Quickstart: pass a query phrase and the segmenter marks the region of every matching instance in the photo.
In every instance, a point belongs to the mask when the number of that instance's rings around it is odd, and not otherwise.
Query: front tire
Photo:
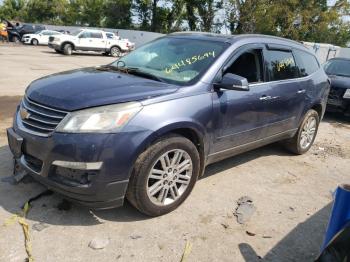
[[[72,45],[70,44],[65,44],[63,48],[63,53],[66,55],[72,55],[73,49]]]
[[[318,114],[315,110],[311,109],[306,113],[304,118],[300,125],[298,130],[294,137],[287,141],[286,142],[286,146],[288,150],[296,154],[300,155],[306,153],[311,147],[316,137],[320,120],[320,116]]]
[[[176,135],[171,135],[161,138],[152,145],[139,156],[135,163],[133,172],[130,179],[127,194],[127,198],[131,204],[141,212],[150,216],[159,216],[170,212],[177,208],[188,196],[192,190],[197,180],[200,169],[200,160],[198,151],[195,145],[189,139]]]
[[[39,44],[38,40],[36,39],[32,39],[31,44],[36,46],[37,45]]]
[[[16,44],[20,43],[20,38],[17,36],[13,36],[12,38],[12,42],[16,43]]]

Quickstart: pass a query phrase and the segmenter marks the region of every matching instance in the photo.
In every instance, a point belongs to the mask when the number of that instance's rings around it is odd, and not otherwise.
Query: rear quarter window
[[[296,78],[299,76],[298,71],[292,51],[272,50],[267,50],[266,55],[266,60],[267,68],[269,79],[270,81],[274,81],[290,79]]]
[[[315,56],[307,52],[299,50],[294,50],[294,52],[299,69],[301,78],[302,77],[308,76],[310,75],[317,71],[320,67],[320,66]]]

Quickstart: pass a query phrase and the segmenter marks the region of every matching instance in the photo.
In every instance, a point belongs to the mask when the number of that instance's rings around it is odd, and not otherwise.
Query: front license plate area
[[[12,128],[8,128],[7,131],[8,143],[11,151],[15,158],[19,158],[22,154],[22,150],[23,138],[17,134],[16,134]]]

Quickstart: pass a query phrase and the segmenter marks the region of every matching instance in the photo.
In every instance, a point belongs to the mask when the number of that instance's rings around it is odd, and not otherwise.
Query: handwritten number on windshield
[[[178,70],[183,67],[194,64],[205,59],[212,58],[210,57],[215,58],[215,51],[210,51],[200,55],[196,55],[180,60],[176,63],[170,66],[165,68],[165,73],[167,74],[171,74],[174,70]]]

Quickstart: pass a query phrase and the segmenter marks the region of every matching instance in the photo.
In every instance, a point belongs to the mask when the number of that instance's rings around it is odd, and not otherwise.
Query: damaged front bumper
[[[350,116],[350,89],[346,89],[342,88],[332,87],[330,91],[327,103],[327,111],[332,112],[340,112]]]
[[[15,162],[15,179],[20,180],[24,175],[29,175],[49,189],[64,195],[67,199],[91,208],[101,209],[118,207],[123,205],[125,195],[128,183],[128,174],[125,173],[117,175],[118,169],[112,163],[110,148],[101,146],[103,149],[97,150],[96,145],[99,143],[103,145],[110,139],[109,134],[102,137],[100,135],[94,136],[90,134],[74,135],[69,139],[73,135],[60,134],[56,134],[51,137],[39,137],[25,132],[15,127],[7,129],[8,140],[10,148],[14,156]],[[124,164],[124,171],[126,172],[127,168]]]

